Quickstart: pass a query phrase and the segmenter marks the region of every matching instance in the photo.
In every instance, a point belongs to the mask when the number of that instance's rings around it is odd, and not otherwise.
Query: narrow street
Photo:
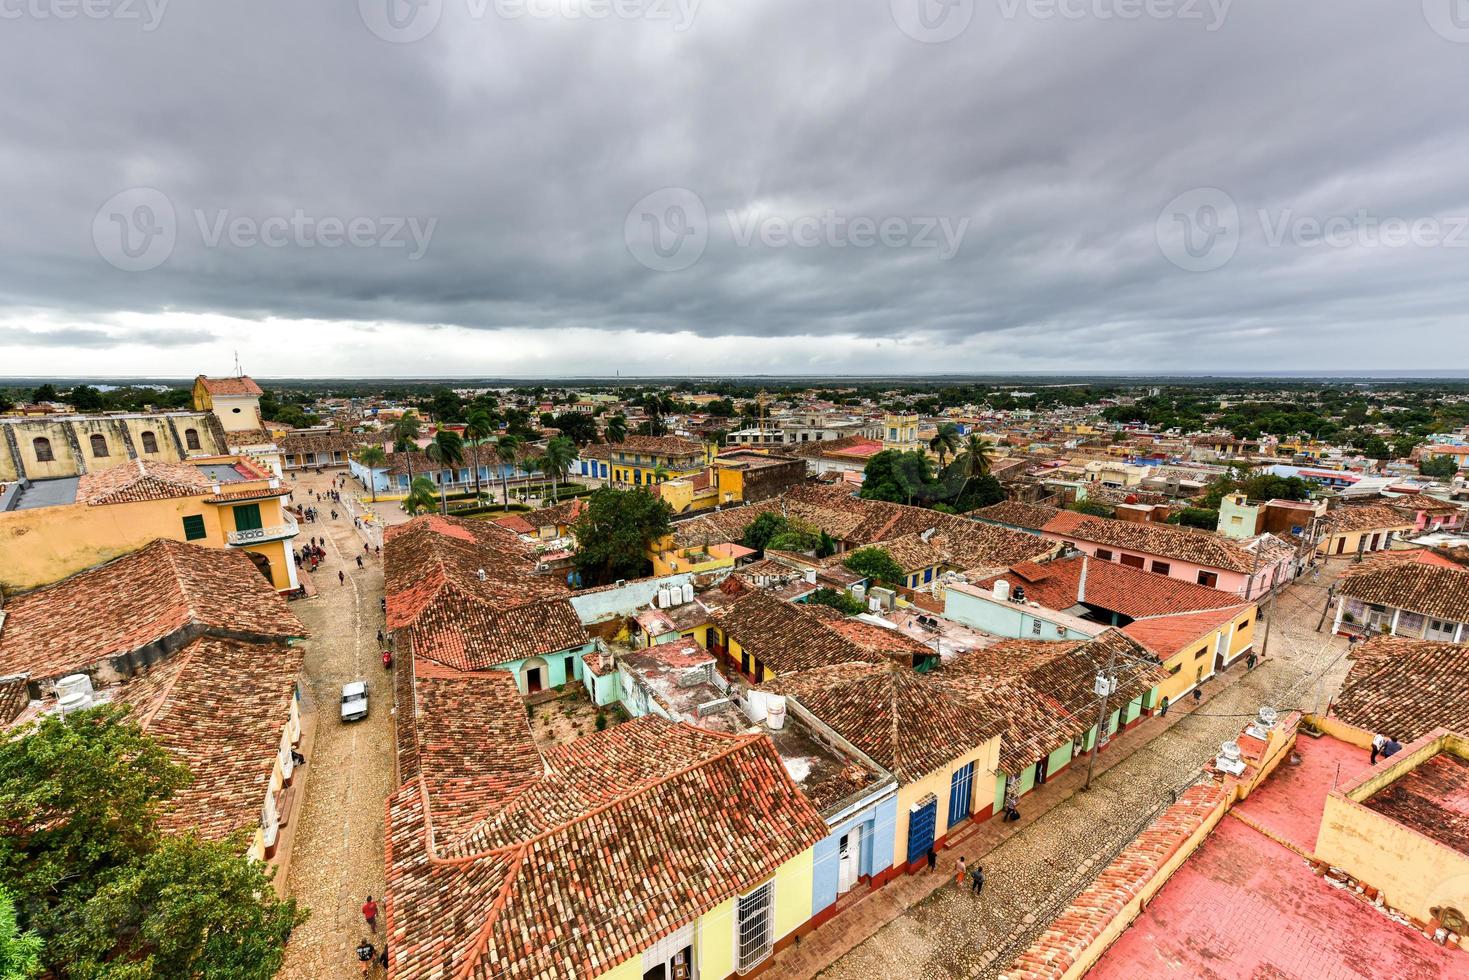
[[[980,858],[987,878],[982,899],[949,883],[878,930],[819,974],[828,980],[870,980],[874,977],[995,978],[1144,825],[1152,814],[1198,775],[1200,768],[1266,704],[1281,709],[1317,710],[1328,692],[1334,693],[1346,669],[1346,640],[1314,632],[1330,583],[1345,567],[1337,561],[1313,584],[1309,573],[1278,596],[1267,656],[1251,673],[1236,664],[1227,677],[1206,683],[1204,701],[1139,749],[1101,773],[1090,791],[1070,796]],[[954,859],[944,851],[940,867],[947,872]],[[843,915],[823,928],[841,930]]]
[[[293,933],[281,976],[293,980],[360,977],[354,951],[361,938],[369,935],[359,909],[368,894],[381,898],[384,882],[384,805],[393,785],[392,686],[381,663],[376,638],[383,621],[380,611],[383,581],[380,557],[364,555],[364,568],[358,569],[355,556],[363,554],[363,538],[344,509],[338,505],[339,519],[332,521],[330,501],[315,502],[307,491],[329,489],[332,473],[301,477],[292,483],[296,503],[316,505],[322,514],[316,523],[302,523],[298,549],[312,537],[326,537],[327,556],[311,579],[319,594],[291,604],[311,632],[305,664],[315,735],[308,762],[304,804],[298,812],[287,882],[290,894],[311,913],[308,921]],[[369,682],[369,718],[350,724],[341,723],[338,706],[341,685],[360,678]],[[380,946],[385,925],[380,913],[374,945]],[[338,582],[338,571],[345,572],[345,583]]]

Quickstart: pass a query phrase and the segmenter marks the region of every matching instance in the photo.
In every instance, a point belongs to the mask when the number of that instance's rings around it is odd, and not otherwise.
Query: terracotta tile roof
[[[275,498],[282,498],[290,495],[290,488],[280,487],[273,489],[264,486],[253,489],[238,489],[220,492],[207,498],[205,502],[210,503],[228,503],[245,500],[255,500]]]
[[[535,528],[549,527],[572,524],[587,505],[584,499],[579,498],[519,515],[522,519]]]
[[[492,673],[454,679],[419,675],[416,696],[399,709],[417,719],[416,760],[406,771],[421,771],[389,800],[387,849],[390,970],[398,980],[452,976],[536,979],[597,977],[729,898],[767,879],[778,867],[827,836],[827,825],[790,779],[767,736],[728,736],[648,716],[537,755],[510,676]]]
[[[1325,535],[1393,529],[1408,529],[1414,524],[1413,518],[1388,505],[1368,505],[1364,506],[1345,506],[1328,513],[1323,523]]]
[[[1048,533],[1064,536],[1072,536],[1078,527],[1087,521],[1093,519],[1086,515],[1078,512],[1066,510],[1058,510],[1056,514],[1046,523],[1042,530]]]
[[[1242,548],[1212,533],[1153,523],[1143,524],[1088,517],[1071,530],[1055,532],[1089,542],[1193,563],[1204,567],[1247,573],[1252,570],[1253,556]]]
[[[348,432],[293,432],[285,434],[279,441],[278,445],[282,453],[288,455],[327,452],[338,452],[347,453],[354,452],[364,444],[364,437]]]
[[[1243,605],[1191,613],[1173,614],[1138,620],[1122,628],[1122,631],[1161,659],[1168,659],[1194,644],[1203,637],[1212,633],[1238,616],[1248,615],[1252,606]]]
[[[119,700],[131,706],[140,725],[194,775],[192,782],[164,805],[160,826],[170,832],[193,831],[208,840],[220,840],[237,831],[258,826],[303,661],[302,649],[282,643],[256,643],[207,635],[177,651],[125,686]]]
[[[993,522],[1036,531],[1042,530],[1049,522],[1062,513],[1060,509],[1046,505],[1025,503],[1017,501],[1008,500],[970,512],[970,516],[979,520]]]
[[[0,676],[0,729],[14,721],[29,703],[26,675]]]
[[[1375,733],[1390,734],[1406,745],[1439,727],[1469,732],[1469,645],[1388,637],[1381,637],[1360,646],[1354,654],[1354,662],[1333,705],[1332,714],[1353,725]]]
[[[766,683],[760,689],[791,697],[902,782],[912,783],[943,767],[999,734],[1003,725],[988,700],[938,676],[920,674],[905,665],[849,662],[801,672]]]
[[[998,579],[1006,579],[1012,588],[1023,585],[1026,599],[1054,610],[1063,611],[1082,603],[1134,619],[1161,615],[1238,606],[1239,596],[1159,574],[1144,571],[1082,555],[1043,563],[1025,562],[1013,565],[1005,572],[973,583],[976,588],[991,590]]]
[[[799,458],[816,458],[829,453],[838,452],[859,448],[874,441],[862,436],[844,436],[836,439],[814,442],[802,443],[795,446],[783,447],[781,451],[786,455]]]
[[[210,378],[200,375],[197,380],[211,395],[220,396],[259,396],[263,394],[262,390],[254,380],[247,376],[243,376],[224,378]]]
[[[883,652],[865,648],[832,626],[825,616],[826,607],[800,605],[782,600],[766,590],[755,589],[722,607],[711,610],[709,620],[772,671],[783,674],[854,661],[880,661],[885,659]],[[905,636],[892,630],[892,650],[907,658],[909,647]]]
[[[269,431],[262,429],[243,430],[225,431],[225,437],[226,445],[230,447],[242,447],[255,445],[274,444],[274,439]]]
[[[510,514],[495,520],[494,523],[520,534],[532,534],[538,529],[518,514]]]
[[[1469,622],[1469,570],[1426,564],[1411,558],[1404,560],[1390,560],[1386,557],[1379,560],[1364,563],[1350,570],[1340,583],[1337,594],[1365,602],[1401,609],[1458,623]]]
[[[192,465],[139,458],[106,469],[82,474],[78,481],[76,502],[94,506],[209,495],[214,482]]]
[[[1051,924],[1049,928],[1001,974],[1008,980],[1058,980],[1071,974],[1082,953],[1097,943],[1114,924],[1124,908],[1136,899],[1153,879],[1224,802],[1225,789],[1211,782],[1190,787],[1106,867]]]
[[[430,515],[387,530],[384,545],[385,591],[388,629],[405,631],[418,655],[463,670],[485,669],[514,660],[583,646],[590,638],[567,598],[570,591],[558,576],[537,575],[535,554],[513,531],[491,523]]]
[[[265,638],[305,637],[308,632],[250,560],[240,551],[202,547],[170,540],[160,540],[136,552],[8,601],[0,642],[0,673],[27,672],[38,678],[50,678],[79,670],[189,628]]]
[[[656,436],[628,435],[622,442],[609,444],[609,451],[614,454],[618,453],[650,455],[678,458],[693,456],[703,457],[706,447],[698,441],[674,436]]]

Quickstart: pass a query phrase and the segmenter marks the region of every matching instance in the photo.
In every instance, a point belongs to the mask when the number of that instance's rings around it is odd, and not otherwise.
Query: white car
[[[368,691],[366,681],[357,681],[343,685],[341,695],[341,721],[346,722],[360,720],[368,716]]]

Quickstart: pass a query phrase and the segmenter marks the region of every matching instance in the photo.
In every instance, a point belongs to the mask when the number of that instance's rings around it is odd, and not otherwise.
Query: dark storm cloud
[[[1435,32],[1419,1],[1376,5],[1307,0],[1286,5],[1198,0],[989,0],[975,3],[967,29],[946,43],[925,43],[900,30],[908,0],[648,0],[653,17],[566,17],[599,8],[558,0],[531,7],[493,0],[429,0],[438,23],[413,44],[382,38],[386,0],[137,5],[144,19],[43,17],[48,0],[29,0],[1,31],[0,304],[87,322],[125,313],[447,325],[478,329],[665,333],[674,355],[698,359],[699,337],[906,339],[845,368],[900,371],[911,363],[964,369],[1225,368],[1422,365],[1464,335],[1466,241],[1455,244],[1451,222],[1469,214],[1466,117],[1452,107],[1469,80],[1469,46]],[[634,205],[664,187],[690,190],[698,210],[674,212],[656,194],[650,216],[667,252],[690,219],[707,242],[686,269],[650,270]],[[1214,237],[1214,218],[1185,201],[1190,227],[1160,226],[1210,254],[1174,262],[1159,244],[1160,212],[1194,188],[1220,188],[1235,239]],[[0,345],[107,347],[114,329],[1,334]],[[1437,221],[1439,243],[1386,244],[1370,229],[1389,219]],[[133,343],[163,348],[197,341],[120,326]],[[864,245],[860,225],[897,222],[888,244]],[[974,352],[980,339],[985,363],[947,363],[945,348]],[[1309,222],[1345,221],[1341,236],[1323,244]]]

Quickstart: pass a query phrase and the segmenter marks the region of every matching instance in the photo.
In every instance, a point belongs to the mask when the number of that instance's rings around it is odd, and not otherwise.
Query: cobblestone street
[[[1334,693],[1346,669],[1346,640],[1315,632],[1329,584],[1345,566],[1337,561],[1313,583],[1308,573],[1278,596],[1266,659],[1247,674],[1241,664],[1205,685],[1205,698],[1197,707],[1172,713],[1170,726],[1098,776],[1090,792],[1073,794],[987,852],[960,848],[940,854],[941,869],[949,871],[958,852],[983,864],[987,878],[982,900],[950,883],[880,928],[818,975],[829,980],[871,980],[875,977],[994,978],[1098,872],[1174,790],[1184,787],[1217,752],[1221,742],[1232,739],[1263,704],[1285,709],[1317,710],[1327,692]],[[860,903],[825,926],[839,944],[844,920],[862,908]],[[823,938],[820,930],[806,941],[811,946]],[[862,928],[856,916],[848,928]]]
[[[289,893],[311,913],[309,920],[293,933],[281,977],[299,980],[361,976],[353,950],[367,931],[359,910],[367,894],[382,897],[384,876],[383,863],[384,805],[393,783],[392,687],[379,658],[376,635],[383,622],[378,604],[383,593],[381,559],[365,556],[362,570],[355,565],[365,539],[340,505],[338,520],[330,520],[331,502],[316,503],[305,490],[328,490],[331,475],[309,476],[294,481],[295,503],[317,506],[322,515],[316,523],[302,523],[297,549],[312,537],[327,536],[327,557],[311,578],[318,595],[291,604],[311,632],[305,667],[313,707],[314,741],[308,761],[304,807],[298,812],[288,878]],[[340,722],[338,704],[341,685],[355,679],[369,682],[370,717],[350,725]],[[385,921],[380,913],[374,944],[380,947]],[[345,572],[345,583],[338,582],[338,570]],[[389,516],[392,508],[380,507],[379,512]]]

